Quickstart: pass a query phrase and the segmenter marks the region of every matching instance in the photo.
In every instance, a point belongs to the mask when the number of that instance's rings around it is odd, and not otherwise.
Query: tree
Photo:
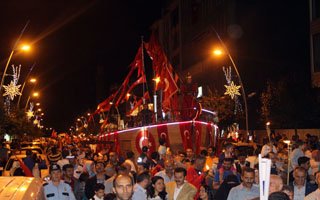
[[[211,110],[215,111],[218,113],[219,125],[224,128],[225,128],[237,121],[242,120],[243,118],[243,112],[236,112],[235,114],[235,102],[228,96],[221,96],[219,95],[217,90],[212,91],[208,85],[207,87],[208,95],[202,97],[202,107]]]

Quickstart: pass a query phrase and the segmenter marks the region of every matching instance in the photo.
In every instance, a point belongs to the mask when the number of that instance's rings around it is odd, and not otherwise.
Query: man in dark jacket
[[[104,162],[99,160],[95,163],[95,167],[96,175],[90,178],[86,181],[85,188],[85,193],[87,198],[89,199],[93,197],[95,193],[94,190],[94,188],[97,183],[101,183],[104,184],[105,180],[109,179],[108,178],[106,174],[105,176],[105,166]]]
[[[302,167],[297,167],[294,171],[293,175],[294,177],[294,181],[290,185],[293,187],[295,199],[304,199],[305,195],[306,196],[317,189],[317,186],[314,184],[312,184],[306,180],[307,171]]]

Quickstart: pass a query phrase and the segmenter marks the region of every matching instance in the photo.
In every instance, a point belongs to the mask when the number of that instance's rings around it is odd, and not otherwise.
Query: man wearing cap
[[[60,166],[56,164],[52,164],[50,167],[51,182],[50,180],[48,183],[43,184],[45,200],[46,199],[49,200],[75,200],[75,197],[73,192],[69,184],[65,183],[62,179],[61,181],[61,170]]]

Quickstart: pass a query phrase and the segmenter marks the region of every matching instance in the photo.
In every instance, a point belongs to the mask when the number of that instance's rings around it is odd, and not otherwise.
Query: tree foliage
[[[219,120],[219,124],[222,128],[226,128],[227,127],[235,122],[238,122],[243,119],[243,112],[238,112],[236,113],[234,112],[235,108],[235,102],[228,96],[220,96],[217,90],[212,91],[208,85],[207,87],[208,95],[202,97],[202,107],[217,112],[217,113]]]
[[[11,136],[18,136],[16,137],[22,136],[25,134],[29,136],[41,136],[42,134],[41,130],[35,127],[34,126],[31,121],[28,121],[26,117],[25,112],[22,110],[13,110],[11,114],[9,114],[5,113],[3,108],[1,105],[0,110],[0,134],[5,134],[5,133]]]

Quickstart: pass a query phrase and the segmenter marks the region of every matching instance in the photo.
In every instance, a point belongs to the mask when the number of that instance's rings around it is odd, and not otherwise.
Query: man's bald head
[[[283,181],[281,177],[280,176],[271,174],[270,177],[270,181],[269,194],[272,194],[270,193],[281,191],[283,186]]]

